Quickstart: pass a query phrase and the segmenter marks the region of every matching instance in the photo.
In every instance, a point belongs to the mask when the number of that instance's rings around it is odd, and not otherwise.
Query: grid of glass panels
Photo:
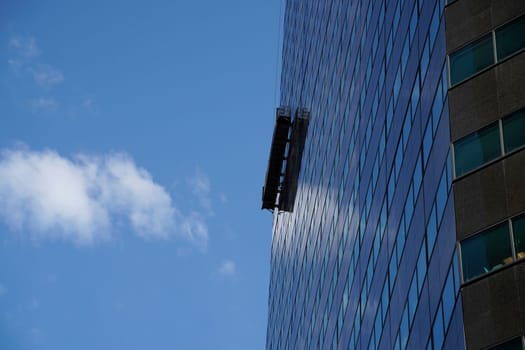
[[[403,349],[407,347],[435,349],[463,347],[461,303],[458,298],[459,276],[455,254],[455,226],[451,193],[452,167],[449,152],[449,135],[447,91],[448,82],[445,57],[443,2],[429,0],[337,1],[287,0],[280,105],[310,108],[311,118],[303,159],[294,213],[274,213],[267,349]]]

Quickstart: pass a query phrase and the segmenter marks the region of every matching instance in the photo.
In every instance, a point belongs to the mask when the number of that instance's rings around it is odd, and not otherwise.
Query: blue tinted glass
[[[442,299],[443,306],[443,310],[445,325],[447,329],[455,304],[454,279],[453,271],[452,267],[449,271],[443,292]]]
[[[404,45],[401,58],[401,67],[403,74],[406,70],[406,66],[408,62],[409,55],[410,49],[410,45],[409,36],[407,35],[405,39]]]
[[[427,268],[426,247],[425,240],[424,240],[421,246],[420,253],[417,262],[417,274],[418,286],[418,290],[419,294],[421,292],[426,273]]]
[[[492,35],[489,34],[476,42],[475,42],[450,55],[450,74],[451,84],[455,85],[480,71],[494,63]]]
[[[407,114],[406,114],[403,126],[403,148],[406,149],[406,148],[410,134],[412,124],[410,115],[408,113],[408,108],[407,110]]]
[[[395,10],[394,15],[392,31],[395,34],[397,31],[399,23],[400,17],[400,4],[398,3]]]
[[[418,12],[416,6],[416,4],[414,4],[414,6],[411,17],[410,22],[409,31],[410,35],[410,39],[413,44],[414,41],[414,36],[416,31],[418,19]]]
[[[387,40],[385,58],[386,56],[386,64],[388,65],[391,58],[392,48],[392,32],[390,32]]]
[[[403,148],[401,144],[399,144],[396,152],[395,161],[395,169],[396,179],[400,178],[399,177],[399,174],[403,160]]]
[[[390,101],[388,105],[388,108],[386,116],[386,121],[387,131],[389,131],[393,117],[393,99],[390,99]]]
[[[525,110],[516,113],[509,117],[505,118],[502,122],[503,128],[505,152],[510,152],[525,145]]]
[[[442,218],[445,207],[447,202],[448,196],[448,191],[446,177],[446,171],[443,171],[437,191],[436,196],[437,221],[439,223],[440,223]]]
[[[410,314],[409,315],[410,320],[413,320],[414,318],[415,313],[418,301],[417,279],[417,276],[415,273],[409,290],[408,298],[409,310]]]
[[[389,278],[390,292],[393,290],[394,284],[396,278],[397,272],[397,255],[396,250],[397,250],[394,246],[394,248],[390,262],[389,267]]]
[[[433,341],[434,349],[441,349],[441,347],[443,343],[444,338],[443,319],[441,307],[441,303],[438,309],[436,317],[434,321],[433,330]]]
[[[501,150],[499,128],[498,123],[496,122],[455,142],[454,145],[454,150],[455,168],[456,176],[460,176],[490,161],[495,159],[501,155]]]
[[[399,94],[399,93],[401,86],[401,72],[400,68],[398,68],[396,76],[394,83],[393,92],[393,97],[394,101],[397,101]]]
[[[428,38],[425,42],[422,50],[422,54],[420,62],[420,69],[423,81],[425,78],[429,63],[430,55],[429,42]]]
[[[520,216],[512,219],[513,230],[514,238],[514,242],[516,254],[517,259],[521,259],[525,258],[525,214]]]
[[[525,48],[525,16],[523,16],[500,28],[495,31],[496,39],[496,43],[498,59],[502,59],[524,48]]]
[[[400,343],[401,349],[405,349],[408,340],[409,330],[409,318],[408,309],[407,305],[404,310],[400,326]]]
[[[429,33],[430,43],[430,47],[433,47],[439,29],[439,25],[440,9],[439,5],[435,5],[434,11],[430,26]]]
[[[395,191],[395,177],[392,171],[389,181],[388,186],[388,197],[389,207],[391,206]]]
[[[433,143],[432,130],[432,122],[430,119],[429,121],[426,128],[423,141],[423,160],[426,167],[426,163],[427,164],[431,149]]]
[[[484,274],[500,268],[513,261],[511,247],[508,222],[504,223],[476,235],[461,242],[461,249],[463,280],[467,281]]]
[[[414,201],[416,201],[417,197],[422,180],[423,172],[422,174],[421,157],[418,153],[418,155],[413,175],[414,195]]]
[[[429,257],[431,256],[437,234],[437,226],[436,222],[435,205],[432,208],[431,213],[427,226],[427,249]]]
[[[432,107],[432,118],[433,130],[434,136],[437,131],[439,124],[440,119],[443,106],[443,98],[440,90],[438,88],[436,92],[436,93]]]
[[[419,102],[420,94],[420,87],[419,72],[417,73],[414,84],[411,97],[411,102],[412,116],[415,116],[417,106]]]

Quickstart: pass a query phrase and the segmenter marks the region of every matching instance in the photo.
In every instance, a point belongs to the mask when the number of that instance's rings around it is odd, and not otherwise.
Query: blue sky
[[[271,214],[259,210],[276,106],[276,81],[280,41],[281,1],[126,1],[1,1],[0,7],[0,349],[262,349],[265,342],[271,232]]]

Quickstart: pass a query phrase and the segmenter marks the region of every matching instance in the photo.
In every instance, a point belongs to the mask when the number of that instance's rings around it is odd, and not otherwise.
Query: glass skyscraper
[[[436,0],[286,0],[281,95],[263,196],[263,208],[273,210],[273,223],[267,349],[443,349],[485,348],[503,343],[501,349],[523,349],[525,329],[525,262],[525,213],[525,111],[525,68],[515,68],[525,60],[525,1],[468,0],[444,1]],[[478,342],[472,338],[503,316],[485,314],[479,300],[500,305],[493,288],[481,293],[479,285],[503,274],[498,271],[512,271],[516,291],[517,325],[511,332],[486,331],[496,334]],[[498,191],[513,193],[515,207],[492,217],[493,210],[482,203],[486,184],[500,173],[480,177],[493,166],[507,166],[514,173]],[[515,92],[503,88],[510,78],[500,73],[500,91],[494,87],[476,87],[477,81],[508,66],[506,74],[519,73],[513,83]],[[468,109],[474,104],[479,115],[493,98],[496,112],[484,119]],[[501,90],[514,105],[500,112]],[[478,317],[487,321],[471,329],[465,322]],[[501,7],[499,19],[490,18]]]

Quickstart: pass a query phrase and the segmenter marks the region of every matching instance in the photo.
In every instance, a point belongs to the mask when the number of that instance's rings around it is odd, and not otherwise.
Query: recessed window
[[[525,145],[525,110],[523,110],[503,119],[503,131],[504,137],[505,152],[510,152],[520,147]]]
[[[521,259],[525,258],[525,215],[516,218],[512,220],[514,239],[514,243],[516,251],[516,258]]]
[[[525,48],[525,16],[523,16],[500,28],[495,31],[496,37],[497,47],[497,51],[498,61],[520,50],[521,49]]]
[[[493,35],[490,34],[450,55],[450,78],[452,86],[479,72],[494,63],[494,58],[492,36]]]
[[[463,278],[465,282],[482,275],[495,270],[513,262],[510,238],[508,222],[502,224],[476,235],[461,242],[462,267],[463,271]]]
[[[501,154],[498,121],[455,142],[454,145],[455,171],[456,176],[460,176],[465,173],[478,167],[494,159],[498,158]]]

